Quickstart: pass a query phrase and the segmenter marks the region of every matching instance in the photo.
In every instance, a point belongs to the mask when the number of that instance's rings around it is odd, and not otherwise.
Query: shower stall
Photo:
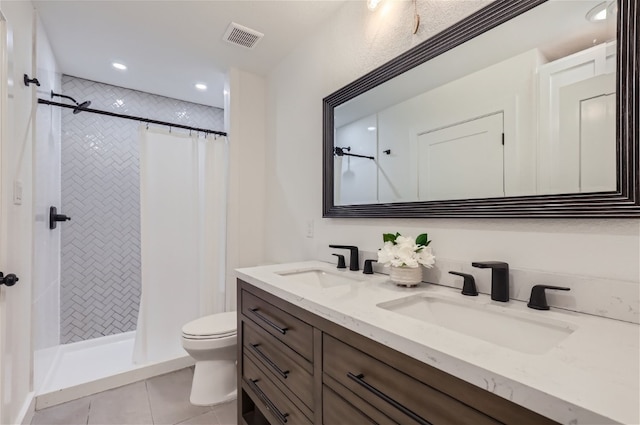
[[[169,301],[191,311],[181,319],[224,310],[224,247],[203,237],[224,231],[224,207],[226,195],[226,139],[223,133],[223,110],[63,75],[60,90],[40,98],[38,112],[44,119],[55,120],[55,113],[49,110],[60,106],[60,155],[39,161],[60,162],[42,169],[59,170],[59,204],[56,212],[71,217],[48,232],[59,232],[59,258],[35,261],[59,261],[59,317],[39,318],[35,320],[58,320],[58,337],[35,334],[35,381],[38,408],[60,403],[74,398],[190,365],[192,360],[179,348],[179,333],[164,322],[166,333],[157,329],[165,317]],[[158,151],[161,142],[155,143],[155,133],[162,133],[176,150],[164,153]],[[36,256],[52,255],[37,250],[38,236],[36,232]],[[158,265],[158,257],[168,259]],[[164,121],[173,125],[157,125]]]

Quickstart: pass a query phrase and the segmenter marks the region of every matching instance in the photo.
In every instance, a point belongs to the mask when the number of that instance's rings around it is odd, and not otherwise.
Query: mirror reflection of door
[[[448,199],[467,199],[504,196],[504,152],[503,137],[504,127],[503,112],[497,113],[453,124],[443,128],[419,134],[417,140],[417,150],[418,190],[419,200],[428,201]]]
[[[616,42],[598,45],[541,66],[539,72],[539,128],[537,178],[537,194],[581,193],[616,190],[615,99],[615,82]]]
[[[604,74],[564,87],[560,91],[560,121],[559,138],[565,146],[564,151],[569,158],[564,159],[566,176],[565,183],[571,185],[565,190],[584,193],[604,191],[612,191],[616,189],[616,113],[615,74]]]

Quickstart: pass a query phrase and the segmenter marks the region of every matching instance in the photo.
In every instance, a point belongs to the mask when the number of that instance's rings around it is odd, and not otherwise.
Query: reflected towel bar
[[[350,148],[346,148],[336,147],[334,149],[334,154],[338,156],[350,156],[354,157],[365,158],[373,160],[375,160],[376,159],[372,156],[368,156],[356,154],[352,154],[344,151],[346,150],[350,150]]]

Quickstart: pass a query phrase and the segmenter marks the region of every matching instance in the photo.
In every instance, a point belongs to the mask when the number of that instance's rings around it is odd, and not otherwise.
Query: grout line
[[[151,404],[148,386],[148,379],[145,379],[144,381],[145,389],[151,417],[151,420],[152,424],[155,424],[155,422],[153,410]]]
[[[212,406],[212,409],[211,411],[213,412],[217,422],[216,423],[215,425],[221,425],[222,423],[222,421],[218,413],[213,407],[217,407],[216,406]]]
[[[90,414],[91,414],[92,401],[90,398],[89,403],[85,424],[86,425],[88,425],[89,421]]]

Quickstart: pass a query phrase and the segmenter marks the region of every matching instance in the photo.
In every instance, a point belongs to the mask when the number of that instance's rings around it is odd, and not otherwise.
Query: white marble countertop
[[[527,308],[526,303],[512,300],[506,303],[492,301],[489,296],[465,297],[457,289],[424,283],[415,288],[396,287],[385,274],[366,275],[346,270],[338,272],[363,281],[324,288],[295,282],[294,276],[281,276],[279,272],[310,269],[325,269],[335,273],[339,271],[332,265],[318,260],[238,269],[236,273],[240,279],[324,318],[525,407],[564,424],[602,424],[613,423],[640,424],[640,325],[557,309],[542,311]],[[574,331],[559,343],[541,354],[531,354],[508,348],[381,308],[376,305],[415,294],[423,294],[462,303],[477,303],[506,315],[512,315],[544,321],[558,321],[569,325]]]

